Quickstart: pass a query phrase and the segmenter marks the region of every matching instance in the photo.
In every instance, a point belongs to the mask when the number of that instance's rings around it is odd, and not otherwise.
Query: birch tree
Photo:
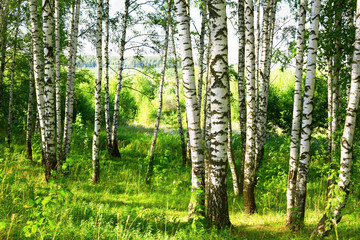
[[[101,100],[101,91],[102,69],[102,24],[103,4],[103,0],[97,0],[97,10],[96,45],[96,54],[97,72],[95,86],[95,113],[94,130],[92,148],[92,159],[93,171],[92,180],[94,184],[100,181],[100,171],[99,154],[100,132],[101,125],[100,124]]]
[[[324,236],[328,235],[334,225],[340,222],[342,215],[342,210],[344,209],[349,193],[349,189],[351,181],[351,173],[353,154],[353,141],[356,122],[357,111],[359,106],[360,90],[360,18],[356,17],[355,45],[352,63],[351,82],[349,100],[347,107],[344,129],[341,139],[340,169],[339,179],[337,183],[337,190],[335,194],[329,198],[328,203],[332,203],[329,212],[324,214],[324,215],[312,233],[313,236]],[[357,0],[356,16],[360,16],[360,0]],[[326,226],[330,224],[330,228]]]
[[[307,177],[310,158],[310,146],[311,130],[313,106],[315,81],[316,67],[316,62],[318,42],[319,20],[320,4],[320,0],[314,0],[312,3],[311,22],[309,39],[309,43],[307,61],[307,68],[304,92],[304,100],[302,114],[302,118],[300,148],[298,168],[296,184],[296,194],[294,207],[296,216],[295,224],[296,228],[300,228],[303,224],[304,220],[306,195]]]
[[[33,124],[32,125],[33,118],[33,112],[34,92],[34,71],[33,64],[34,60],[33,59],[32,42],[31,40],[30,53],[30,57],[29,82],[29,89],[28,102],[27,117],[26,138],[26,158],[31,160],[32,158],[32,143],[31,138],[32,140]]]
[[[194,71],[194,66],[190,33],[190,22],[187,2],[184,0],[175,0],[175,7],[176,11],[180,44],[180,52],[182,60],[183,83],[184,87],[186,108],[186,113],[188,121],[188,128],[190,144],[192,165],[192,195],[189,206],[189,218],[193,215],[204,215],[204,198],[203,194],[204,188],[204,173],[203,152],[201,140],[200,118],[200,114],[197,102]]]
[[[36,0],[29,0],[30,19],[31,29],[32,46],[33,56],[33,66],[35,85],[36,98],[37,108],[37,122],[39,123],[41,135],[42,145],[42,152],[46,151],[45,144],[45,134],[44,115],[45,109],[44,111],[45,106],[44,101],[44,88],[42,82],[41,74],[42,64],[41,60],[40,41],[39,29],[38,25],[37,2]],[[45,157],[43,153],[42,157],[42,161],[45,161]]]
[[[269,90],[270,72],[272,53],[272,35],[275,19],[276,6],[277,0],[270,0],[264,3],[266,3],[263,20],[262,48],[259,68],[258,89],[258,107],[256,116],[257,118],[257,127],[256,150],[256,156],[255,171],[257,171],[262,161],[263,157],[266,140],[267,109],[268,107]]]
[[[231,111],[230,96],[228,99],[228,107],[229,105],[228,114],[228,123],[227,142],[228,142],[227,153],[228,160],[231,173],[233,186],[234,194],[236,196],[238,196],[240,194],[239,183],[238,171],[236,165],[233,153],[232,142],[232,126],[231,115]]]
[[[54,20],[53,16],[54,14],[54,10],[53,1],[49,0],[43,0],[42,6],[43,12],[43,36],[44,58],[44,97],[45,109],[44,113],[45,119],[44,123],[45,129],[45,140],[46,168],[45,175],[47,179],[51,176],[51,171],[55,169],[57,163],[56,160],[56,152],[55,129],[55,112],[54,105],[55,107],[54,94],[54,82],[53,71],[54,67],[53,46],[53,36]]]
[[[253,2],[250,0],[245,0],[245,60],[246,82],[246,96],[247,108],[246,131],[246,148],[244,168],[243,198],[245,211],[246,213],[251,214],[256,213],[256,208],[254,190],[256,182],[255,161],[256,125],[256,107],[255,100],[256,102],[255,83],[255,57],[254,34],[254,19]]]
[[[207,6],[208,0],[203,0],[201,3],[201,9],[200,9],[202,17],[201,24],[200,38],[199,47],[199,60],[198,64],[199,68],[198,83],[198,103],[199,111],[201,112],[202,91],[203,83],[204,67],[203,67],[205,48],[204,42],[205,38],[205,30],[207,18]]]
[[[104,61],[105,59],[104,68],[104,85],[105,95],[104,100],[105,108],[104,106],[105,114],[106,136],[108,153],[111,154],[112,149],[111,140],[111,125],[109,101],[109,0],[105,0],[105,11],[104,9],[105,17],[105,23],[104,52]]]
[[[117,79],[117,84],[115,100],[114,107],[113,122],[112,126],[111,139],[112,147],[112,151],[111,155],[115,157],[121,157],[120,153],[118,149],[117,138],[117,130],[118,124],[119,110],[119,106],[120,96],[122,85],[122,75],[124,58],[124,54],[125,50],[127,25],[128,21],[129,9],[131,3],[130,0],[125,0],[125,6],[123,18],[122,23],[122,27],[120,45],[119,55],[120,55],[118,72]]]
[[[221,0],[209,0],[209,13],[210,31],[212,42],[210,65],[210,90],[211,112],[211,140],[210,178],[208,202],[208,216],[215,225],[222,227],[230,225],[227,196],[227,185],[226,181],[227,169],[228,132],[229,102],[229,90],[228,63],[227,30],[227,22],[225,1]]]
[[[244,5],[244,1],[240,0],[238,2],[238,28],[239,40],[238,63],[238,86],[239,106],[240,124],[241,146],[241,165],[239,177],[239,184],[240,194],[244,193],[243,192],[244,167],[245,160],[246,144],[246,113],[245,90],[245,34]]]
[[[73,118],[74,89],[75,83],[74,81],[76,64],[77,46],[78,30],[80,7],[80,0],[75,0],[72,5],[70,25],[70,30],[68,46],[69,51],[68,60],[68,64],[67,83],[66,87],[65,110],[64,126],[63,145],[63,151],[62,156],[63,162],[66,158],[66,157],[70,152],[71,141]]]
[[[9,101],[8,122],[8,137],[7,135],[8,146],[10,149],[11,141],[11,127],[12,123],[13,107],[13,94],[14,90],[15,72],[15,65],[17,49],[18,36],[20,24],[21,23],[20,16],[20,10],[21,2],[22,1],[18,0],[18,2],[16,18],[17,24],[16,22],[15,37],[14,35],[15,40],[13,48],[13,52],[11,70],[11,77],[10,75],[11,80],[10,91]]]
[[[182,155],[183,165],[187,164],[187,161],[186,144],[184,136],[181,114],[180,101],[179,88],[180,90],[179,79],[178,69],[177,66],[178,66],[176,49],[174,35],[174,31],[172,23],[171,25],[171,33],[172,49],[174,57],[174,66],[176,85],[176,104],[177,114],[178,126],[181,143]]]
[[[59,165],[59,163],[61,158],[62,144],[61,134],[62,130],[61,105],[61,100],[60,69],[60,13],[59,0],[55,0],[55,66],[56,64],[55,70],[56,94],[56,135],[57,155],[57,159]]]
[[[299,7],[299,15],[297,32],[296,63],[295,81],[294,94],[294,100],[293,115],[291,135],[290,148],[289,172],[288,176],[287,195],[287,210],[286,225],[291,229],[293,228],[295,223],[294,208],[294,203],[296,191],[297,166],[299,157],[298,155],[300,126],[302,89],[303,64],[304,46],[305,23],[306,17],[306,12],[307,0],[301,0]]]
[[[161,75],[158,97],[158,107],[155,126],[154,128],[154,132],[152,141],[148,157],[149,161],[146,180],[146,184],[150,184],[151,182],[151,178],[153,171],[153,163],[157,137],[159,129],[161,117],[162,108],[163,100],[163,90],[165,78],[165,74],[167,62],[168,41],[169,37],[169,28],[171,13],[171,6],[169,2],[167,2],[168,7],[167,12],[167,16],[165,26],[165,40],[163,54],[162,58]]]

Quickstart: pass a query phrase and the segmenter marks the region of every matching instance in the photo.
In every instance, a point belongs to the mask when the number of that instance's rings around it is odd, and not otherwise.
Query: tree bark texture
[[[221,227],[229,226],[230,222],[228,210],[227,187],[226,177],[227,173],[227,167],[228,137],[229,95],[228,57],[227,34],[227,22],[225,0],[210,0],[208,5],[209,11],[209,22],[211,38],[212,42],[211,47],[210,72],[210,88],[211,114],[211,144],[210,149],[211,153],[210,168],[210,178],[208,202],[208,217],[214,225]]]
[[[294,101],[293,114],[291,135],[290,146],[290,153],[289,168],[287,190],[287,209],[286,224],[288,228],[293,229],[295,222],[294,207],[294,203],[296,191],[297,167],[299,155],[298,157],[299,139],[300,130],[301,112],[302,84],[303,69],[304,53],[304,40],[305,28],[306,12],[307,0],[301,0],[299,7],[299,14],[297,36],[296,64],[295,80],[294,95]]]
[[[100,133],[101,123],[100,125],[101,102],[101,91],[102,69],[102,24],[103,4],[103,0],[97,0],[97,16],[96,39],[96,44],[97,72],[95,86],[95,115],[94,128],[92,152],[92,159],[93,171],[92,180],[94,184],[100,181],[100,172],[99,153]]]
[[[37,0],[29,0],[30,17],[31,31],[33,58],[33,69],[34,73],[35,87],[37,107],[37,115],[36,113],[38,125],[40,129],[42,142],[42,152],[46,151],[45,150],[45,137],[44,116],[44,111],[45,113],[44,106],[45,108],[44,99],[44,87],[42,81],[41,73],[42,69],[41,55],[40,44],[40,39],[38,23],[37,4]],[[45,160],[42,156],[42,160],[46,161]]]
[[[256,155],[255,171],[257,171],[261,163],[263,157],[266,138],[267,109],[267,105],[268,101],[270,72],[271,58],[271,44],[270,37],[271,39],[272,14],[275,1],[269,0],[264,2],[264,6],[263,27],[261,56],[259,68],[258,89],[258,105],[256,117],[257,119]]]
[[[241,166],[239,176],[239,184],[240,194],[244,193],[243,192],[244,172],[245,155],[246,149],[246,116],[245,81],[245,31],[244,8],[244,1],[240,0],[238,2],[238,28],[239,40],[238,63],[238,86],[239,106],[240,124],[241,146]]]
[[[80,4],[80,0],[76,0],[73,4],[71,12],[70,30],[69,39],[69,43],[68,50],[69,48],[68,65],[67,84],[66,89],[65,110],[64,129],[63,146],[62,161],[66,160],[66,156],[70,153],[73,119],[73,115],[74,93],[74,83],[76,63],[77,48],[78,28],[79,22]]]
[[[60,51],[61,53],[60,46],[60,15],[59,0],[55,0],[55,55],[55,63],[56,67],[55,68],[56,96],[56,134],[57,156],[57,164],[59,165],[61,160],[62,144],[61,134],[62,130],[61,107],[61,92],[60,67],[61,69],[60,60]]]
[[[256,208],[254,192],[256,182],[255,161],[256,139],[256,103],[255,80],[255,56],[254,33],[254,9],[252,0],[246,0],[244,8],[245,8],[245,60],[246,82],[247,117],[246,122],[246,147],[244,171],[243,197],[245,213],[252,214],[256,212]]]
[[[44,97],[45,109],[44,113],[45,119],[44,123],[45,127],[45,142],[46,166],[45,175],[47,180],[52,175],[51,171],[55,170],[57,162],[56,161],[56,150],[55,115],[55,110],[54,77],[53,75],[54,69],[53,42],[54,14],[54,10],[53,1],[49,0],[43,0],[42,4],[43,16],[43,36],[44,58]]]
[[[105,108],[104,106],[105,114],[106,136],[108,153],[111,154],[112,149],[111,138],[111,125],[109,101],[109,0],[105,0],[105,25],[104,54],[104,62],[105,60],[104,67],[104,85],[105,95],[104,100]]]
[[[182,61],[183,83],[184,87],[186,108],[188,123],[188,128],[190,144],[192,165],[192,195],[189,206],[189,218],[193,215],[204,215],[204,172],[203,151],[201,139],[200,117],[200,113],[197,102],[194,70],[194,66],[190,33],[190,19],[188,9],[188,3],[184,0],[176,0],[175,4],[178,26],[180,45],[180,50]]]
[[[200,10],[202,15],[201,28],[200,36],[199,51],[199,58],[198,67],[199,71],[198,84],[198,102],[199,112],[201,112],[202,94],[203,78],[204,72],[205,70],[203,66],[204,64],[204,56],[205,48],[204,43],[206,32],[205,34],[207,18],[207,6],[208,0],[203,0],[202,3],[201,8]]]
[[[239,183],[238,171],[236,165],[233,153],[232,142],[232,128],[231,115],[231,111],[230,96],[228,99],[228,104],[229,108],[228,113],[228,134],[227,132],[228,142],[227,154],[230,170],[231,172],[233,185],[234,195],[237,196],[240,194]]]
[[[316,62],[318,42],[319,22],[320,0],[314,0],[312,3],[311,22],[309,40],[306,80],[305,79],[304,99],[302,117],[300,148],[296,187],[295,207],[294,207],[296,216],[295,225],[297,229],[302,227],[304,222],[305,209],[306,191],[308,170],[310,159],[310,148],[311,130],[313,106],[315,84]]]

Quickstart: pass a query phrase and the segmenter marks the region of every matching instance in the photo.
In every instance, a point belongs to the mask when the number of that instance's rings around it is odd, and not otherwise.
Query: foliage
[[[285,219],[286,198],[285,194],[287,178],[289,136],[273,133],[268,135],[264,158],[258,174],[258,182],[255,194],[258,201],[258,214],[249,217],[243,213],[242,199],[233,196],[230,173],[228,178],[229,206],[232,228],[221,230],[196,226],[187,221],[187,209],[190,197],[191,166],[182,166],[180,142],[178,133],[171,131],[160,131],[155,158],[153,185],[147,188],[144,184],[147,162],[142,160],[146,157],[152,138],[152,130],[139,127],[120,127],[118,138],[122,156],[121,160],[108,156],[105,144],[101,144],[101,182],[95,186],[91,182],[90,144],[83,142],[92,140],[85,136],[91,136],[92,132],[78,114],[74,126],[72,148],[72,152],[64,165],[70,170],[68,175],[64,177],[59,176],[54,182],[45,183],[43,173],[43,168],[40,164],[40,137],[37,133],[33,142],[34,162],[26,161],[22,137],[16,138],[12,149],[5,148],[4,143],[0,144],[0,148],[5,150],[0,153],[0,238],[21,239],[28,238],[63,239],[157,239],[161,238],[182,239],[262,239],[306,239],[321,215],[324,208],[327,171],[324,167],[326,143],[326,138],[320,135],[312,139],[313,161],[310,165],[306,222],[304,231],[294,234],[284,229]],[[359,233],[360,201],[359,183],[354,181],[346,214],[337,228],[340,239],[352,238]],[[240,159],[240,138],[235,132],[233,142],[235,159]],[[356,180],[360,175],[359,161],[355,157],[353,176]],[[100,138],[105,143],[105,133],[102,131]],[[355,156],[360,150],[356,146]]]

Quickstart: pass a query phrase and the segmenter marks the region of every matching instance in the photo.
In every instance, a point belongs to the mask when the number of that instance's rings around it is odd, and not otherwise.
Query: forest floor
[[[285,228],[286,207],[286,191],[289,143],[289,138],[285,135],[270,133],[267,139],[264,161],[258,173],[258,183],[256,188],[257,214],[247,216],[243,211],[242,197],[234,197],[230,174],[228,174],[228,194],[231,228],[222,230],[211,228],[196,227],[187,221],[187,209],[190,197],[191,166],[182,166],[180,142],[178,134],[169,132],[160,132],[157,142],[154,173],[151,186],[144,185],[145,175],[148,162],[146,158],[152,138],[152,130],[138,127],[120,127],[118,136],[122,159],[109,157],[106,148],[105,132],[101,132],[101,170],[100,183],[95,185],[91,181],[92,164],[91,159],[91,147],[92,131],[82,124],[75,125],[71,154],[64,166],[70,173],[65,176],[60,176],[53,182],[45,183],[43,168],[40,163],[40,136],[35,134],[33,144],[33,161],[25,160],[25,144],[23,135],[18,135],[10,149],[5,147],[5,142],[0,142],[0,239],[22,239],[26,238],[37,239],[308,239],[312,230],[323,214],[327,173],[326,156],[326,139],[320,137],[312,138],[312,162],[310,166],[305,222],[303,231],[293,233]],[[358,183],[353,188],[343,218],[329,239],[360,239],[360,191]],[[239,136],[234,134],[234,153],[238,166],[240,154]],[[355,167],[353,178],[359,179],[359,168]]]

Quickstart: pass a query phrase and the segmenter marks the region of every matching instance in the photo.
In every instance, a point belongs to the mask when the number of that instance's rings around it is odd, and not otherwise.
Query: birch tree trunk
[[[210,32],[212,41],[210,67],[210,90],[211,112],[211,143],[210,180],[208,202],[208,217],[215,225],[223,227],[231,225],[229,218],[227,195],[227,184],[226,180],[227,170],[228,132],[229,100],[229,92],[228,61],[227,30],[227,22],[225,0],[209,0],[209,20]]]
[[[203,152],[201,139],[200,118],[200,112],[197,103],[196,88],[195,84],[194,67],[190,31],[190,22],[187,2],[184,0],[176,0],[175,5],[177,18],[180,43],[180,51],[182,60],[183,83],[184,87],[186,108],[188,123],[189,138],[190,142],[192,166],[192,194],[189,206],[189,217],[196,215],[204,215],[204,171]]]
[[[101,90],[102,68],[102,24],[103,4],[103,0],[97,0],[97,16],[96,39],[96,54],[97,72],[95,86],[95,113],[94,130],[92,152],[92,159],[93,171],[92,180],[94,184],[100,181],[100,171],[99,154],[100,132],[101,125],[100,124],[101,102]]]
[[[61,110],[61,93],[60,66],[60,32],[60,17],[59,0],[55,0],[55,51],[56,53],[55,58],[56,70],[55,74],[56,90],[56,126],[57,158],[57,164],[59,165],[61,158],[62,145],[61,138],[62,127]]]
[[[177,112],[178,126],[181,143],[182,155],[183,165],[186,165],[188,161],[187,159],[186,146],[183,129],[182,123],[181,112],[180,104],[179,89],[180,89],[179,82],[179,76],[177,66],[178,66],[176,48],[175,44],[174,35],[173,24],[169,23],[171,27],[171,38],[173,50],[174,60],[174,67],[176,83],[176,104]]]
[[[168,38],[169,40],[169,28],[171,13],[171,6],[169,2],[167,2],[168,6],[166,23],[165,30],[165,39],[163,57],[162,56],[161,76],[159,90],[159,94],[158,98],[159,100],[156,120],[152,142],[148,157],[149,161],[146,179],[146,184],[150,184],[151,183],[151,179],[153,172],[153,163],[157,137],[161,118],[162,107],[163,101],[163,89],[164,85],[166,68],[167,64]]]
[[[296,217],[295,224],[295,228],[301,228],[304,222],[306,191],[308,170],[310,158],[310,146],[311,130],[313,106],[315,82],[317,49],[318,45],[319,19],[320,5],[320,0],[315,0],[312,2],[311,23],[309,39],[307,70],[305,83],[304,98],[302,117],[300,148],[296,187],[295,207],[294,205]]]
[[[239,177],[239,186],[240,194],[244,193],[243,192],[244,172],[245,155],[246,149],[246,113],[245,90],[245,33],[244,10],[244,0],[238,0],[238,28],[239,40],[238,63],[238,88],[239,104],[240,124],[241,146],[241,165]]]
[[[18,0],[18,4],[16,18],[17,22],[15,32],[15,37],[14,35],[15,40],[13,48],[13,52],[11,70],[11,79],[10,94],[9,99],[8,126],[8,137],[7,135],[8,146],[10,149],[11,141],[11,127],[12,123],[13,105],[13,100],[14,84],[15,78],[14,80],[15,74],[15,64],[16,58],[17,44],[18,38],[17,40],[19,30],[20,22],[20,8],[21,2],[22,1]]]
[[[203,67],[205,47],[204,45],[205,33],[205,29],[207,18],[207,6],[208,0],[204,0],[202,1],[201,10],[200,9],[202,16],[201,27],[200,37],[199,50],[199,58],[198,67],[199,71],[198,86],[198,102],[199,112],[201,113],[202,92],[203,80],[203,75],[205,70]]]
[[[307,0],[301,0],[299,7],[299,13],[297,37],[296,64],[295,80],[294,95],[294,101],[293,114],[291,135],[290,148],[290,153],[289,168],[287,190],[287,209],[286,224],[288,228],[293,229],[295,222],[294,207],[294,203],[296,191],[297,166],[298,162],[299,154],[298,156],[299,141],[301,109],[302,87],[303,66],[304,52],[304,40],[305,28],[306,12]]]
[[[67,80],[66,94],[65,105],[64,133],[63,144],[63,153],[62,159],[65,160],[67,155],[70,153],[71,140],[73,119],[73,114],[74,92],[74,83],[76,63],[77,47],[78,30],[80,7],[80,0],[76,0],[73,4],[71,17],[72,16],[70,28],[69,43],[68,69]]]
[[[128,16],[130,4],[130,0],[125,0],[125,6],[122,25],[122,31],[120,45],[120,56],[118,72],[117,81],[117,86],[114,107],[114,111],[112,128],[111,139],[112,147],[112,151],[111,155],[115,157],[121,157],[118,147],[117,140],[117,129],[118,125],[119,107],[120,96],[122,85],[122,76],[124,57],[126,35],[128,19]]]
[[[353,153],[353,140],[356,122],[357,111],[359,106],[360,90],[360,18],[356,17],[355,45],[352,65],[351,82],[349,100],[347,107],[344,129],[341,141],[340,171],[339,180],[337,184],[337,194],[331,197],[328,201],[333,202],[335,207],[330,209],[330,213],[325,214],[313,231],[312,236],[324,236],[328,235],[334,225],[340,222],[342,215],[342,211],[345,206],[348,197],[351,178],[351,172]],[[360,0],[357,0],[357,5],[356,16],[360,16]],[[330,222],[330,229],[326,227],[328,222]]]
[[[28,104],[27,117],[26,146],[26,158],[32,160],[32,144],[31,138],[32,140],[33,125],[32,123],[33,119],[33,115],[34,85],[34,76],[33,71],[34,67],[33,66],[33,55],[32,44],[31,42],[30,53],[30,60],[29,81],[29,87]]]
[[[228,99],[228,104],[229,108],[228,113],[228,129],[227,138],[228,143],[227,154],[229,164],[231,172],[233,184],[234,194],[236,196],[238,196],[240,192],[239,185],[239,180],[238,173],[233,153],[232,142],[232,134],[231,115],[231,111],[230,96]]]
[[[111,140],[111,123],[109,105],[109,0],[105,0],[105,25],[104,54],[105,54],[104,58],[105,62],[104,67],[104,85],[105,95],[104,100],[105,108],[104,106],[105,114],[106,133],[107,145],[107,149],[109,154],[111,154],[112,149]]]
[[[336,53],[334,59],[334,72],[332,80],[333,80],[332,84],[332,97],[331,128],[331,135],[332,133],[331,142],[331,154],[330,159],[331,169],[336,170],[336,166],[334,163],[334,156],[338,148],[337,138],[339,135],[338,131],[340,127],[340,121],[339,110],[341,98],[340,77],[342,64],[341,61],[341,38],[342,32],[341,34],[342,28],[342,11],[344,2],[342,0],[338,0],[335,5],[336,12],[335,15],[335,30],[337,34],[335,42],[335,51]],[[333,185],[333,179],[328,180],[328,186]]]
[[[256,61],[255,59],[256,65],[256,81],[259,81],[259,66],[260,60],[259,58],[260,54],[261,42],[260,35],[261,37],[260,22],[260,0],[256,0],[256,11],[257,9],[256,27],[257,33],[255,45],[255,55]],[[267,1],[268,0],[265,0],[263,4],[264,4],[263,10],[264,9],[265,11],[265,5]],[[264,27],[264,26],[265,25],[261,26]]]
[[[255,74],[255,57],[254,34],[254,9],[252,0],[245,0],[245,49],[246,89],[247,110],[246,131],[246,147],[244,171],[243,197],[245,212],[251,214],[256,213],[256,208],[254,190],[256,182],[255,161],[256,137],[256,111]]]
[[[76,7],[75,0],[74,0],[72,1],[71,2],[71,7],[70,14],[71,16],[69,29],[68,46],[68,68],[67,77],[66,88],[65,107],[64,122],[63,145],[63,149],[61,157],[62,161],[65,161],[67,153],[69,153],[70,142],[69,138],[70,134],[69,123],[72,119],[70,115],[70,102],[72,97],[71,88],[72,90],[71,81],[71,73],[73,54],[74,31],[75,25],[75,17]]]
[[[256,149],[255,164],[255,171],[257,171],[260,165],[262,159],[263,153],[263,147],[265,143],[266,137],[266,124],[267,104],[268,94],[267,96],[269,85],[269,77],[267,73],[267,69],[270,64],[268,61],[268,56],[270,53],[271,44],[270,46],[271,28],[271,19],[273,0],[268,0],[264,2],[264,6],[263,27],[261,56],[259,68],[259,76],[257,84],[258,86],[258,105],[256,117],[257,119],[256,123],[257,125]]]
[[[53,44],[53,35],[54,21],[53,17],[54,11],[53,0],[43,0],[42,6],[43,12],[43,36],[44,58],[44,84],[45,120],[45,136],[46,140],[45,144],[46,164],[46,168],[45,175],[48,180],[51,175],[51,171],[55,170],[57,162],[56,161],[56,152],[55,129],[55,112],[54,105],[55,107],[54,90],[54,82],[53,71],[54,67]]]

